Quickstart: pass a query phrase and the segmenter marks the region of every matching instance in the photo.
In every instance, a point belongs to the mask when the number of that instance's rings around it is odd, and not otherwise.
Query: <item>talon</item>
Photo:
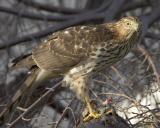
[[[93,119],[99,119],[101,116],[101,114],[97,112],[91,112],[93,113],[88,113],[90,114],[86,116],[83,120],[85,122],[87,122]]]
[[[87,122],[93,119],[97,119],[101,117],[102,113],[101,115],[100,111],[94,111],[94,108],[90,102],[90,100],[88,96],[85,96],[85,99],[87,106],[89,114],[88,115],[84,117],[83,121],[86,122]]]

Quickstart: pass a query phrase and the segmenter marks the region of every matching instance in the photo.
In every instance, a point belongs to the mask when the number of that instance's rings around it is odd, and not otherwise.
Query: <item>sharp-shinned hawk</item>
[[[28,86],[35,86],[42,82],[42,81],[60,76],[64,76],[63,82],[71,88],[77,95],[81,99],[85,102],[88,108],[90,114],[84,120],[86,121],[89,117],[98,118],[100,117],[100,114],[95,111],[90,104],[90,101],[88,92],[89,80],[91,76],[95,73],[105,69],[120,60],[130,51],[133,46],[138,40],[141,34],[141,21],[136,17],[125,17],[116,22],[106,23],[97,25],[83,26],[77,26],[68,28],[61,31],[56,32],[49,36],[45,41],[32,51],[32,55],[25,58],[16,64],[17,67],[25,67],[30,69],[34,68],[33,76],[25,81],[27,89]],[[2,117],[5,112],[11,107],[12,103],[19,99],[23,92],[17,92],[13,98],[11,103],[9,104],[7,109],[6,109],[1,113],[0,117]],[[25,91],[26,89],[22,90]]]

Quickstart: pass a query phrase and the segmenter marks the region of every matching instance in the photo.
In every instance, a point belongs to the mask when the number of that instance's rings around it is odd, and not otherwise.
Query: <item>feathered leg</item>
[[[64,79],[69,86],[70,84],[70,88],[75,92],[76,92],[77,96],[86,103],[87,108],[89,112],[89,113],[84,119],[85,122],[89,121],[91,119],[96,118],[96,119],[101,117],[101,115],[97,110],[96,112],[91,104],[89,96],[89,89],[88,87],[90,83],[90,79],[89,77],[84,75],[85,76],[79,76],[73,75],[73,77],[68,77],[64,78]]]

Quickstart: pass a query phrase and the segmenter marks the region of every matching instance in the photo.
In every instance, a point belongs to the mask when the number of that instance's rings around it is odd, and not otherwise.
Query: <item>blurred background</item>
[[[134,48],[124,59],[105,71],[97,75],[93,80],[94,84],[90,87],[92,99],[95,100],[100,100],[104,101],[109,98],[112,98],[112,104],[117,114],[127,122],[127,127],[142,128],[160,128],[160,45],[160,0],[0,0],[0,112],[4,109],[6,104],[18,89],[25,78],[27,73],[26,69],[10,70],[10,66],[13,59],[30,53],[32,49],[42,42],[46,37],[52,33],[65,28],[76,25],[98,24],[117,20],[121,17],[128,16],[137,16],[141,18],[143,25],[143,35],[141,41]],[[17,122],[15,126],[17,128],[68,128],[77,127],[81,119],[84,108],[84,104],[79,100],[75,98],[75,94],[67,88],[63,88],[59,86],[54,88],[54,91],[40,104],[38,109],[31,109],[32,118],[28,119],[22,119]],[[60,78],[55,80],[55,79],[45,83],[37,89],[35,91],[37,98],[42,97],[51,87],[53,88],[56,83],[62,79]],[[9,117],[9,123],[12,123],[16,118]],[[5,124],[1,127],[7,127]],[[6,124],[7,122],[2,122]]]

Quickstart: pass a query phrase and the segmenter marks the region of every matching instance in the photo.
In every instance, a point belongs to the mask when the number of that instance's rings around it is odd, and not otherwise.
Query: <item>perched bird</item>
[[[84,26],[77,26],[68,28],[61,31],[56,32],[51,35],[41,44],[37,48],[33,49],[32,54],[19,61],[15,66],[18,67],[25,67],[31,70],[31,75],[25,82],[23,89],[18,91],[12,99],[12,100],[4,110],[0,114],[0,118],[6,113],[13,104],[15,102],[20,98],[27,89],[33,87],[32,89],[37,87],[40,83],[46,80],[60,76],[64,76],[63,80],[63,84],[70,87],[76,93],[78,97],[86,103],[89,112],[88,116],[84,118],[84,121],[87,121],[89,117],[95,118],[99,118],[101,115],[91,106],[89,96],[89,91],[88,87],[90,83],[90,79],[92,75],[105,69],[109,67],[124,57],[138,41],[141,35],[141,31],[142,27],[141,21],[136,17],[125,17],[116,22],[113,22],[96,25]]]

